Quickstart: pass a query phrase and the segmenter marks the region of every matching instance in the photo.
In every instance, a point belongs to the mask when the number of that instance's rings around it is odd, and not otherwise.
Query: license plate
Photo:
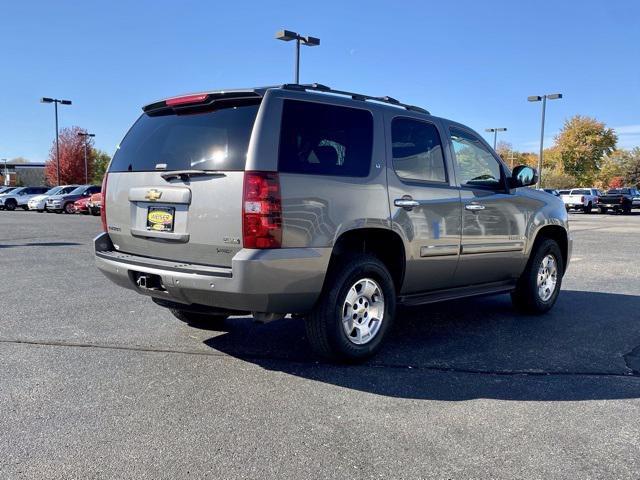
[[[175,207],[148,207],[147,220],[147,228],[148,230],[164,232],[173,232],[174,228]]]

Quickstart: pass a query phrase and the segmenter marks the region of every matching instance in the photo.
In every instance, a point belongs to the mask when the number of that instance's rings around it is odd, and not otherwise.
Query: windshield
[[[26,187],[22,187],[20,188],[16,188],[14,189],[10,192],[4,192],[6,193],[10,193],[11,195],[18,194],[26,189]]]
[[[50,195],[48,196],[54,195],[61,191],[62,189],[62,187],[58,186],[56,187],[54,187],[46,191],[43,195]]]
[[[68,193],[72,195],[78,195],[84,193],[84,191],[89,187],[85,186],[80,186],[75,188],[69,192]]]
[[[115,154],[109,170],[113,172],[168,170],[244,170],[249,141],[259,106],[258,104],[228,107],[202,113],[157,115],[144,113],[128,132]]]

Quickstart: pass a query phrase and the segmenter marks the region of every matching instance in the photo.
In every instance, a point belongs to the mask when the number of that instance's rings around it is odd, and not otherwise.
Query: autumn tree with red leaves
[[[95,155],[93,147],[93,139],[80,136],[79,133],[84,132],[80,127],[75,126],[65,128],[60,131],[59,138],[60,168],[60,184],[85,184],[85,163],[84,156],[85,140],[87,143],[87,165],[88,169],[87,176],[91,180],[93,172],[93,159]],[[50,185],[58,185],[56,157],[56,145],[54,139],[45,168],[45,178]]]

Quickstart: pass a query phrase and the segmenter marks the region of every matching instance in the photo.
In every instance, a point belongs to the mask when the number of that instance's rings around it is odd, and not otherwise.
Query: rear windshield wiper
[[[161,176],[164,179],[168,181],[175,178],[183,180],[187,180],[192,177],[209,176],[225,176],[225,174],[221,172],[217,171],[197,170],[176,170],[162,173]]]

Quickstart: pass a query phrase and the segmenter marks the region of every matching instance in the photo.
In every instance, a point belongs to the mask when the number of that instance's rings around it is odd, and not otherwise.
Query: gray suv
[[[172,98],[148,105],[119,146],[104,181],[103,233],[94,240],[98,269],[117,284],[148,296],[186,322],[219,322],[231,315],[252,313],[258,321],[269,321],[288,314],[305,319],[308,339],[317,354],[337,361],[358,361],[375,354],[392,325],[397,305],[418,305],[476,295],[510,293],[516,308],[533,313],[544,313],[554,305],[572,252],[567,213],[561,199],[526,187],[536,182],[536,171],[524,165],[510,170],[478,134],[462,124],[430,115],[426,110],[386,97],[372,97],[312,84],[213,92]]]

